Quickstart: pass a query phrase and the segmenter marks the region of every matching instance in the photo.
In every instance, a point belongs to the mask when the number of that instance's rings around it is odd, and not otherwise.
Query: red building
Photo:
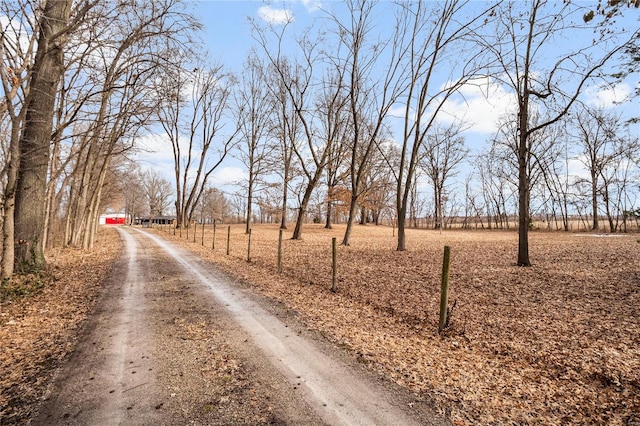
[[[107,213],[100,216],[99,224],[104,225],[122,225],[126,223],[126,215],[122,213]]]

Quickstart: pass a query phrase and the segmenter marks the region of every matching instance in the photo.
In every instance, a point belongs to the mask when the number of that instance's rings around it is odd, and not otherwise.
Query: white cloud
[[[567,166],[568,168],[568,174],[576,179],[583,180],[590,180],[590,174],[585,165],[586,159],[585,155],[581,155],[575,158],[569,159]]]
[[[585,92],[587,104],[603,108],[612,108],[629,98],[632,93],[631,87],[625,83],[621,83],[615,86],[605,87],[606,88],[596,86],[588,88]]]
[[[311,13],[321,9],[322,7],[322,2],[319,0],[301,0],[301,3],[306,7],[307,11],[307,12]]]
[[[136,139],[136,146],[138,150],[134,158],[145,168],[149,168],[173,171],[174,161],[172,147],[171,143],[166,134],[147,134]],[[181,140],[181,145],[188,142],[185,140]]]
[[[405,112],[405,106],[403,105],[399,105],[391,108],[389,110],[388,115],[397,118],[401,118],[404,116]]]
[[[488,78],[481,78],[472,81],[461,87],[458,93],[446,101],[439,116],[439,121],[446,123],[451,123],[455,121],[460,121],[469,126],[469,131],[485,134],[494,134],[498,129],[498,123],[504,115],[515,110],[516,106],[516,98],[496,82]]]
[[[438,115],[437,122],[447,125],[456,122],[460,122],[472,132],[488,135],[492,135],[497,132],[499,123],[505,114],[512,113],[516,108],[516,101],[515,97],[494,80],[487,77],[473,80],[461,87],[458,92],[451,97],[445,102]],[[392,117],[401,118],[405,116],[405,105],[399,105],[393,107],[389,112]],[[434,113],[432,109],[425,114]],[[411,119],[415,118],[415,112],[413,112]]]
[[[248,175],[244,169],[237,167],[230,166],[226,166],[219,169],[214,172],[212,176],[211,183],[214,187],[229,185],[234,185],[239,183],[248,179]]]
[[[147,134],[137,139],[136,144],[138,151],[133,157],[144,170],[154,170],[159,172],[166,179],[173,184],[175,184],[174,161],[172,147],[171,143],[165,134]],[[217,188],[223,189],[248,181],[248,174],[243,168],[234,166],[226,166],[222,165],[209,176],[208,183]],[[188,149],[188,139],[184,137],[180,137],[180,144],[183,155]],[[192,164],[192,168],[188,175],[189,180],[193,181],[196,171]],[[199,152],[195,152],[194,155],[199,156]]]
[[[22,20],[16,19],[11,19],[4,15],[0,15],[0,27],[3,33],[3,37],[10,41],[10,43],[5,43],[5,47],[9,50],[8,55],[12,55],[16,56],[21,55],[28,55],[32,58],[37,48],[37,40],[33,45],[31,50],[29,49],[30,45],[30,41],[33,36],[33,32],[31,28],[28,24],[29,20],[33,22],[32,15]],[[17,49],[20,53],[15,52]]]
[[[290,10],[286,9],[275,9],[268,5],[258,8],[258,17],[264,21],[270,24],[278,25],[282,25],[288,23],[293,22],[293,16]]]

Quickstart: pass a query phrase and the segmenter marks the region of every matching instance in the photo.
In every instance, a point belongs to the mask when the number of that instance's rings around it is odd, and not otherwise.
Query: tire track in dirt
[[[54,390],[55,396],[45,404],[38,417],[31,423],[36,425],[65,424],[81,425],[134,424],[149,424],[160,420],[162,414],[155,409],[160,398],[156,391],[155,376],[155,361],[152,356],[151,330],[147,320],[148,312],[145,303],[140,303],[144,298],[145,282],[139,268],[139,249],[133,237],[127,233],[120,233],[125,243],[125,256],[117,261],[115,270],[124,271],[124,278],[113,276],[105,291],[114,293],[106,296],[95,312],[82,340],[68,362],[59,373]]]
[[[366,375],[327,348],[310,338],[294,324],[287,324],[262,306],[264,302],[232,284],[210,264],[203,262],[194,255],[145,231],[121,226],[118,230],[126,246],[125,254],[117,260],[112,277],[105,285],[103,296],[82,334],[77,348],[59,373],[33,424],[104,425],[118,424],[135,425],[203,424],[408,425],[447,424],[442,421],[411,410],[404,399],[379,382],[377,378]]]
[[[319,349],[311,342],[293,331],[277,317],[268,312],[242,291],[230,285],[201,266],[192,254],[174,246],[161,238],[137,229],[164,250],[179,264],[211,292],[218,301],[225,306],[235,320],[259,347],[266,359],[280,371],[290,383],[292,389],[302,392],[306,400],[322,419],[329,424],[360,425],[411,425],[426,424],[425,419],[415,420],[404,410],[392,402],[388,391],[369,379],[362,377],[353,369],[339,361],[332,358]],[[439,424],[440,420],[434,420],[432,424]]]

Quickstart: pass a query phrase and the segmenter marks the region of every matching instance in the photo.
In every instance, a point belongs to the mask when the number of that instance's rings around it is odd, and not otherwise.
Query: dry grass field
[[[251,238],[251,262],[247,261],[248,238],[240,224],[231,226],[230,255],[226,254],[227,226],[218,225],[214,250],[211,225],[207,227],[203,246],[200,226],[195,241],[183,231],[182,238],[167,229],[157,228],[158,233],[185,245],[260,292],[283,303],[298,314],[301,320],[344,348],[370,368],[436,403],[457,424],[640,424],[640,238],[636,235],[615,236],[535,232],[530,235],[531,268],[515,267],[517,236],[515,232],[408,230],[408,251],[396,252],[392,227],[356,226],[350,247],[338,246],[338,292],[331,293],[331,237],[337,237],[340,243],[344,227],[326,230],[319,225],[305,225],[302,241],[290,241],[291,231],[284,231],[282,273],[276,271],[278,231],[276,225],[255,225]],[[452,249],[450,305],[456,300],[450,327],[442,336],[437,333],[440,281],[444,245]]]

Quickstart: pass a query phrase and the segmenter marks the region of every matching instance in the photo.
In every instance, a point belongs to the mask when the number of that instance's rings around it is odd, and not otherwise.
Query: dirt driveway
[[[408,394],[373,376],[351,359],[296,323],[295,315],[272,303],[248,293],[213,268],[190,254],[155,236],[142,231],[124,227],[118,229],[127,247],[105,289],[105,294],[88,324],[75,352],[59,374],[33,424],[128,424],[321,424],[378,425],[446,424]]]

